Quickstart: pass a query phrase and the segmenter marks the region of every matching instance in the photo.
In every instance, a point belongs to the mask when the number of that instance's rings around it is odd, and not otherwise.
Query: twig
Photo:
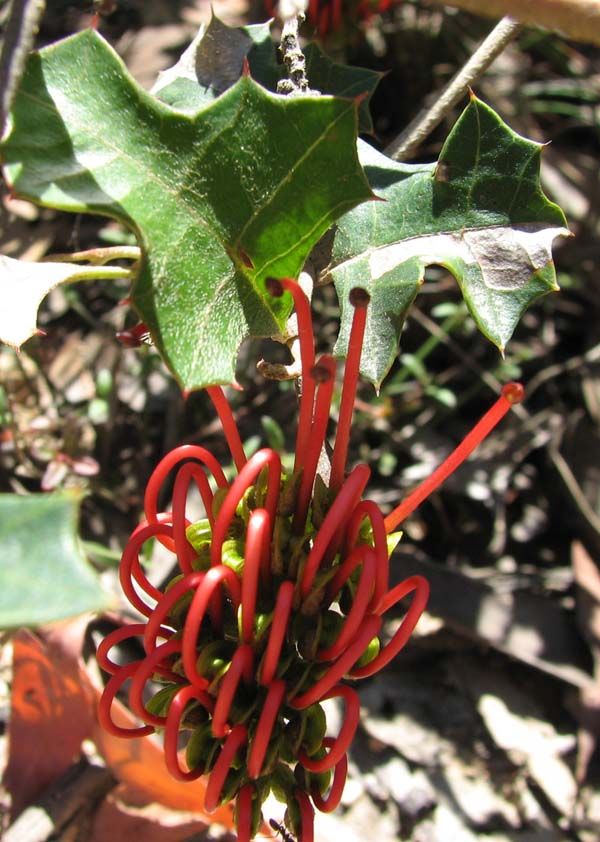
[[[527,385],[527,393],[528,397],[544,383],[562,374],[580,370],[584,365],[596,363],[600,362],[600,344],[597,344],[581,355],[570,358],[563,363],[558,363],[550,366],[542,370],[535,375]]]
[[[13,0],[10,7],[8,20],[4,28],[2,47],[0,58],[0,135],[4,132],[5,122],[21,79],[29,52],[32,48],[39,26],[39,22],[45,10],[45,0]]]
[[[433,106],[422,109],[403,132],[385,149],[386,154],[396,160],[407,159],[413,155],[421,143],[465,94],[470,86],[480,77],[495,59],[523,28],[523,25],[505,16],[494,28],[463,67],[450,81],[437,98]]]
[[[451,337],[435,322],[415,306],[411,310],[411,317],[435,337],[443,344],[450,348],[466,367],[475,372],[488,387],[496,394],[500,393],[502,385],[494,375],[486,371]],[[527,410],[520,404],[516,404],[511,411],[522,420],[529,417]]]
[[[574,503],[583,517],[595,533],[600,537],[600,518],[589,503],[570,466],[559,450],[559,444],[555,441],[551,441],[548,448],[549,455],[553,463],[565,485]]]
[[[103,265],[112,260],[123,259],[135,261],[139,261],[141,257],[141,250],[136,246],[113,246],[109,247],[104,247],[94,248],[79,252],[54,254],[48,255],[45,259],[52,262],[87,262],[93,265]]]
[[[524,0],[434,0],[439,4],[454,6],[478,14],[496,19],[509,14],[524,24],[556,30],[571,38],[588,43],[600,44],[600,3],[596,0]]]
[[[25,809],[2,836],[3,842],[45,842],[52,836],[61,836],[61,831],[80,810],[88,809],[107,794],[116,784],[114,777],[106,768],[82,761],[69,769],[63,777],[45,793],[37,803]]]
[[[306,72],[305,57],[300,47],[298,31],[300,22],[304,21],[304,14],[300,12],[293,14],[284,21],[282,31],[280,47],[283,62],[287,70],[288,78],[279,81],[277,87],[277,93],[294,96],[319,93],[310,89]]]

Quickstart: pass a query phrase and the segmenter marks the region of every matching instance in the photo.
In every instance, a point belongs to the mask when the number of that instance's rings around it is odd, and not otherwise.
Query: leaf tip
[[[369,91],[364,91],[355,95],[353,98],[357,111],[360,107],[369,97]]]
[[[448,183],[450,180],[450,166],[449,162],[445,161],[439,160],[436,165],[433,173],[433,177],[436,182],[441,183]]]
[[[244,56],[242,66],[242,76],[247,78],[251,78],[251,74],[249,62],[247,56]]]

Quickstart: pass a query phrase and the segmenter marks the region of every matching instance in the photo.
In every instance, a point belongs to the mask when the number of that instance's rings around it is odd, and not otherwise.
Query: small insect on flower
[[[269,819],[269,824],[271,828],[281,835],[283,842],[295,842],[294,837],[288,832],[284,826],[273,819]]]
[[[365,463],[346,471],[352,417],[370,301],[365,290],[351,290],[353,314],[328,486],[316,472],[326,438],[337,363],[327,353],[316,359],[310,303],[294,279],[271,279],[266,284],[270,296],[291,295],[297,316],[303,387],[299,405],[293,471],[283,472],[281,454],[267,447],[247,459],[231,409],[220,386],[208,388],[238,473],[230,483],[217,459],[202,445],[178,446],[160,461],[149,480],[144,499],[145,520],[132,532],[119,565],[122,591],[145,620],[116,629],[98,646],[97,661],[110,676],[99,705],[100,724],[113,735],[129,739],[163,730],[165,763],[171,775],[184,782],[206,775],[205,811],[234,800],[238,840],[248,842],[263,824],[261,807],[269,792],[286,805],[285,826],[270,824],[287,839],[312,842],[314,809],[329,813],[340,804],[347,773],[347,752],[359,722],[359,696],[349,683],[376,674],[405,647],[426,605],[430,587],[421,575],[412,576],[389,589],[389,556],[401,535],[395,531],[405,518],[459,466],[523,394],[518,383],[505,386],[500,397],[445,462],[387,516],[364,494],[371,471]],[[155,538],[174,555],[178,572],[160,589],[148,579],[139,559],[145,542]],[[116,725],[111,714],[113,699],[127,682],[129,706],[143,723],[131,729]],[[140,638],[145,656],[123,665],[109,657],[112,647],[130,638]],[[338,736],[328,736],[323,700],[340,698],[345,710]],[[399,603],[406,604],[405,615],[389,642],[382,644],[379,637],[385,614]],[[188,496],[195,486],[203,502],[206,517],[196,522],[188,518]],[[158,500],[173,473],[171,510],[159,512]]]

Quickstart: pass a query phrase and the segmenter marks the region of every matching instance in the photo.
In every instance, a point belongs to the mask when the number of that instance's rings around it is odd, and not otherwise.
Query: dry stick
[[[437,98],[433,106],[422,109],[403,132],[386,148],[385,153],[397,161],[409,158],[413,155],[421,143],[442,120],[451,109],[465,94],[468,89],[485,71],[495,59],[523,28],[523,25],[509,18],[505,17],[498,23],[460,71],[450,81]]]
[[[440,5],[450,5],[477,14],[498,19],[503,16],[510,15],[524,24],[556,30],[569,37],[587,43],[600,44],[600,2],[596,0],[524,0],[434,0]]]
[[[477,374],[484,383],[496,394],[500,394],[503,384],[492,374],[483,369],[463,348],[436,323],[416,307],[412,307],[411,314],[412,318],[451,350],[465,366]],[[520,404],[516,404],[513,408],[513,413],[523,420],[529,417],[528,411]],[[529,396],[529,386],[526,394]]]
[[[106,768],[91,764],[84,760],[70,768],[50,789],[45,792],[37,803],[26,808],[2,836],[3,842],[46,842],[52,835],[61,838],[61,832],[80,810],[89,809],[92,805],[104,798],[116,784],[114,777]]]
[[[559,444],[555,441],[551,441],[548,448],[548,452],[552,461],[574,502],[583,517],[599,537],[600,535],[600,518],[593,509],[566,459],[559,451]]]

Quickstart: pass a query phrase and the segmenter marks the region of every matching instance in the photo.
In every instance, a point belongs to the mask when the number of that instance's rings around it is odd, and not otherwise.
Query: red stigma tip
[[[370,295],[364,288],[356,287],[349,292],[349,300],[351,305],[356,308],[359,307],[367,307],[370,301]]]
[[[525,396],[525,391],[523,385],[517,382],[511,382],[504,385],[502,389],[502,395],[512,404],[517,404],[523,401]]]
[[[270,295],[274,297],[280,297],[283,293],[283,287],[280,281],[273,277],[269,277],[265,279],[265,284],[266,288]]]
[[[246,252],[241,249],[238,249],[238,255],[242,263],[248,268],[253,269],[254,267],[254,263]]]
[[[325,366],[321,364],[317,364],[311,368],[310,373],[311,377],[318,383],[324,383],[328,382],[331,378],[332,374],[330,370]]]
[[[145,342],[150,342],[150,336],[147,324],[140,322],[131,328],[116,332],[116,338],[123,346],[130,348],[136,348],[141,346]]]

